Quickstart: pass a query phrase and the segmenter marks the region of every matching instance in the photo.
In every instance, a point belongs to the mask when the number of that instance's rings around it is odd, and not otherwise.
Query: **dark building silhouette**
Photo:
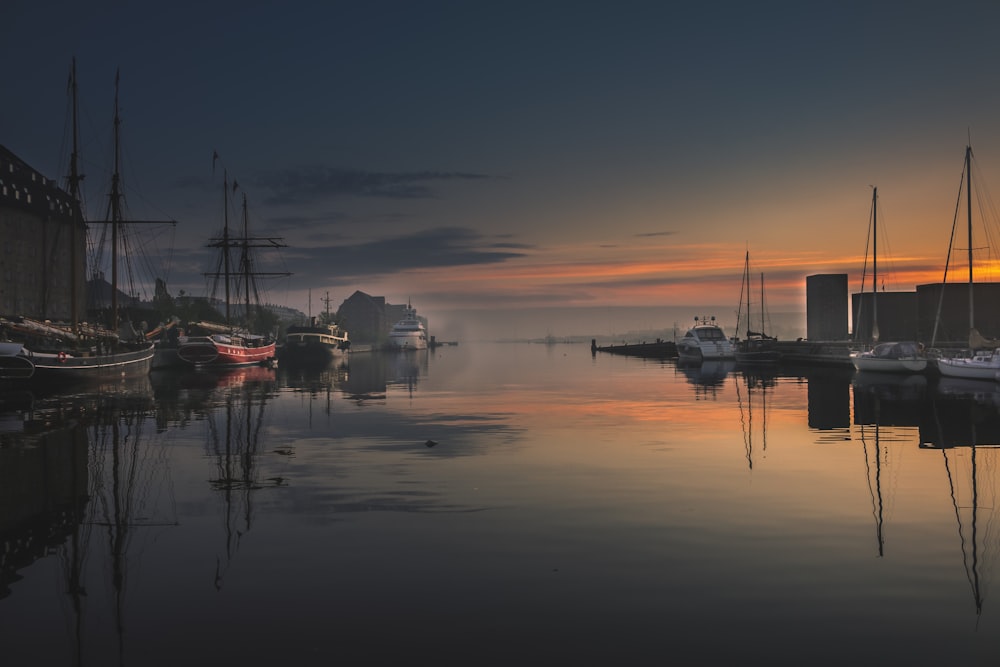
[[[70,320],[73,313],[73,298],[81,316],[85,308],[86,228],[77,203],[51,179],[45,177],[4,147],[0,146],[0,289],[0,313],[10,316],[25,316],[41,319]]]
[[[821,274],[807,277],[807,339],[814,341],[842,341],[848,339],[848,287],[847,274]]]
[[[389,333],[395,323],[403,318],[407,305],[395,305],[386,303],[385,297],[374,297],[360,291],[356,291],[345,300],[338,309],[336,315],[338,324],[346,331],[354,343],[380,345],[387,342]],[[418,316],[421,321],[427,326],[426,318]]]
[[[360,291],[356,291],[345,300],[337,310],[337,321],[342,328],[347,331],[352,341],[356,342],[372,343],[377,341],[382,331],[386,329],[385,308],[385,298],[371,296]]]
[[[879,341],[912,340],[939,347],[967,347],[969,338],[969,286],[967,282],[939,283],[920,285],[913,291],[880,292],[874,300],[871,292],[853,293],[848,300],[848,274],[820,274],[807,277],[807,339],[811,341],[847,341],[868,342],[872,341],[873,315],[877,306]],[[1000,283],[975,283],[972,296],[975,314],[974,326],[985,338],[1000,339]]]
[[[916,289],[919,339],[929,343],[933,340],[936,346],[956,345],[961,347],[968,345],[969,331],[969,283],[921,284]],[[975,283],[972,297],[975,314],[974,325],[981,335],[988,338],[1000,338],[1000,284],[990,283]],[[935,323],[939,321],[937,330],[935,338]],[[938,321],[939,306],[941,313]]]
[[[918,305],[916,292],[879,292],[876,300],[870,292],[852,295],[852,312],[854,316],[853,339],[859,342],[871,342],[873,330],[873,314],[878,323],[879,341],[918,340]]]

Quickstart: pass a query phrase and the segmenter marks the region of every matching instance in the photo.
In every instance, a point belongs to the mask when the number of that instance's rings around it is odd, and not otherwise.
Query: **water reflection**
[[[490,360],[456,349],[429,358],[353,353],[325,368],[250,368],[224,373],[155,373],[145,391],[105,396],[0,397],[0,567],[0,623],[5,630],[4,662],[182,664],[190,648],[163,641],[159,619],[168,619],[170,636],[219,637],[198,658],[221,664],[305,664],[333,626],[338,647],[371,649],[369,632],[393,634],[396,660],[415,645],[439,648],[442,622],[468,646],[481,646],[499,626],[520,638],[544,626],[574,662],[591,650],[580,637],[596,637],[604,659],[623,643],[656,649],[658,623],[671,618],[684,651],[710,641],[722,623],[736,633],[723,662],[775,627],[812,642],[840,636],[831,659],[842,663],[876,622],[893,647],[874,654],[876,664],[919,660],[932,641],[961,665],[973,662],[955,647],[969,641],[985,656],[1000,624],[988,588],[994,555],[995,446],[1000,440],[1000,411],[992,385],[962,389],[923,379],[863,376],[831,369],[694,369],[627,358],[563,354],[508,345]],[[983,638],[968,635],[970,618],[982,619]],[[801,659],[798,648],[778,653],[779,663]],[[246,633],[247,612],[267,631]],[[608,622],[608,608],[627,615],[627,623]]]
[[[968,386],[962,392],[953,384],[944,388],[932,403],[930,413],[921,428],[921,449],[940,451],[942,469],[947,481],[951,506],[955,518],[958,541],[963,566],[978,617],[982,614],[987,575],[991,575],[1000,543],[994,525],[997,497],[997,453],[1000,446],[1000,418],[994,388]]]
[[[283,486],[287,482],[282,476],[261,477],[259,467],[263,444],[262,434],[268,402],[277,392],[275,369],[258,366],[251,366],[204,373],[197,387],[210,393],[208,397],[202,396],[202,404],[206,411],[204,418],[206,439],[205,454],[214,466],[209,483],[221,501],[224,541],[223,554],[216,557],[214,580],[216,590],[222,590],[224,578],[244,538],[254,526],[254,498],[263,489]],[[286,455],[290,451],[278,449]]]
[[[736,364],[734,360],[707,360],[699,363],[677,361],[677,368],[694,388],[696,399],[703,400],[717,400],[719,390],[724,384],[727,377],[735,368]]]
[[[96,655],[112,645],[117,663],[125,663],[130,574],[152,531],[177,524],[172,502],[166,452],[156,435],[153,395],[148,378],[98,387],[96,392],[50,396],[30,395],[16,412],[5,414],[0,451],[0,486],[14,493],[4,493],[0,514],[6,518],[0,529],[4,558],[0,566],[0,580],[5,584],[18,580],[17,570],[28,566],[35,560],[53,554],[58,557],[62,582],[60,594],[66,602],[74,664],[83,664],[90,645]],[[88,630],[88,615],[111,617],[110,628],[99,622]],[[97,629],[107,629],[112,635],[94,634]],[[20,420],[20,428],[15,427],[14,415]]]
[[[737,400],[744,441],[748,469],[753,470],[754,454],[766,455],[767,445],[768,411],[768,393],[774,389],[777,375],[773,368],[745,369],[737,379],[736,386]],[[759,452],[754,451],[759,447]]]

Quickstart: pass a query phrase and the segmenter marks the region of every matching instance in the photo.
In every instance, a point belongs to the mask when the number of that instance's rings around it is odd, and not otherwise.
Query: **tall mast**
[[[114,145],[114,164],[109,202],[110,219],[112,230],[112,245],[111,266],[112,272],[111,307],[112,311],[111,324],[111,330],[117,332],[119,323],[118,300],[118,258],[119,228],[122,217],[122,198],[120,180],[120,165],[121,161],[120,138],[119,91],[119,73],[116,69],[113,131]]]
[[[77,240],[78,228],[82,220],[82,202],[80,184],[84,176],[79,173],[79,163],[78,147],[79,143],[78,120],[78,94],[76,74],[76,61],[75,56],[72,61],[69,85],[71,94],[72,138],[72,150],[70,158],[69,173],[67,177],[69,193],[73,203],[74,209],[72,213],[71,238],[71,274],[70,278],[71,292],[71,320],[73,332],[78,333],[79,314],[78,309],[78,292],[77,274],[79,270],[77,248]]]
[[[765,333],[765,316],[764,293],[764,275],[762,271],[760,275],[761,293],[761,336],[763,337]]]
[[[972,229],[971,179],[971,145],[968,145],[966,151],[966,185],[967,189],[968,249],[969,315],[969,328],[970,334],[974,326],[974,318],[973,295],[974,290],[973,273],[973,252]]]
[[[247,199],[244,191],[242,199],[243,232],[241,262],[241,267],[245,293],[244,318],[248,332],[251,328],[250,301],[250,291],[251,269],[250,262]]]
[[[879,337],[878,327],[877,306],[877,293],[878,289],[877,278],[877,237],[878,233],[877,228],[877,187],[873,187],[872,211],[873,245],[873,286],[872,311],[873,309],[872,338],[873,342],[877,342]]]
[[[749,255],[749,252],[747,249],[745,259],[745,269],[744,271],[745,287],[747,295],[747,315],[746,313],[747,321],[746,334],[748,339],[751,330],[750,295]]]
[[[226,314],[226,324],[228,327],[231,323],[230,316],[230,260],[228,212],[228,174],[224,168],[223,190],[224,198],[224,219],[223,242],[222,246],[223,250],[224,275]]]

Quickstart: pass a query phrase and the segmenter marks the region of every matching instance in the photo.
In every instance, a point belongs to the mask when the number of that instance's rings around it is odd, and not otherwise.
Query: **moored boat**
[[[341,330],[337,324],[320,324],[314,316],[310,324],[302,325],[292,325],[287,328],[281,356],[292,362],[325,362],[343,354],[349,350],[351,344],[346,331]]]
[[[850,355],[852,364],[857,371],[871,371],[889,373],[922,373],[927,369],[928,359],[921,344],[913,341],[889,342],[879,342],[878,289],[877,240],[878,236],[877,219],[878,188],[873,188],[870,231],[872,238],[872,311],[871,320],[872,324],[871,349],[853,351]],[[861,316],[857,313],[854,320],[856,328]]]
[[[220,249],[219,258],[220,270],[207,274],[221,281],[224,289],[225,323],[196,322],[193,327],[205,330],[207,334],[182,337],[177,348],[177,357],[182,361],[198,367],[210,366],[227,367],[251,365],[274,365],[277,361],[276,342],[272,336],[253,332],[255,315],[261,308],[260,303],[251,303],[251,295],[258,296],[258,290],[253,280],[260,275],[291,275],[287,273],[274,273],[262,274],[254,270],[251,249],[255,247],[283,247],[279,239],[250,237],[246,195],[242,199],[243,234],[239,236],[231,234],[229,223],[229,187],[228,174],[224,171],[223,182],[223,228],[221,236],[212,238],[209,246]],[[231,293],[235,287],[242,287],[244,296],[242,325],[234,324],[231,309]],[[239,270],[231,269],[231,249],[240,249]]]
[[[416,315],[416,310],[408,303],[404,316],[395,324],[390,332],[388,342],[390,348],[398,350],[422,350],[428,347],[427,331],[423,323]]]
[[[77,302],[78,282],[76,269],[71,270],[68,288],[71,313],[69,322],[54,322],[22,317],[0,319],[0,336],[23,347],[17,354],[3,355],[1,376],[7,380],[57,384],[66,382],[95,381],[148,375],[154,353],[153,345],[123,317],[125,308],[119,308],[119,262],[131,254],[125,239],[124,229],[129,223],[125,215],[125,195],[121,185],[121,149],[118,86],[119,80],[116,75],[113,126],[113,162],[107,219],[103,220],[111,232],[110,253],[111,278],[110,289],[111,301],[107,319],[100,327],[79,322]],[[66,187],[73,203],[70,249],[73,262],[77,262],[77,234],[86,228],[80,187],[83,176],[78,169],[78,113],[75,60],[70,75],[70,85],[73,141]]]
[[[733,345],[720,326],[716,322],[715,317],[708,318],[695,316],[695,323],[677,343],[678,360],[685,362],[700,362],[708,360],[714,360],[735,359],[735,351]]]
[[[737,319],[737,333],[734,342],[734,353],[736,361],[743,365],[777,364],[781,358],[781,354],[772,344],[778,339],[765,333],[765,321],[764,292],[763,273],[760,277],[760,324],[759,331],[754,331],[751,316],[751,293],[749,251],[746,251],[745,264],[741,290],[745,294],[745,299],[741,297],[741,311],[745,304],[745,327],[743,331],[744,338],[740,339],[740,317],[739,313]]]
[[[971,379],[990,380],[996,381],[1000,379],[1000,347],[992,350],[977,350],[967,357],[956,356],[938,358],[935,363],[941,376]]]
[[[965,162],[963,179],[966,192],[967,209],[968,261],[968,349],[960,353],[949,356],[943,355],[934,360],[934,365],[941,376],[946,377],[1000,381],[1000,341],[986,338],[976,328],[973,294],[975,285],[973,277],[973,238],[972,201],[973,197],[972,180],[972,147],[967,145],[965,153]],[[940,322],[940,315],[936,318],[932,344],[937,340],[937,327]],[[944,280],[947,281],[947,267]],[[950,258],[945,267],[950,264]]]

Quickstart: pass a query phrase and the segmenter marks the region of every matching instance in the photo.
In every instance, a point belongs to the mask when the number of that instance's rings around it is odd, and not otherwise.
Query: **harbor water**
[[[592,353],[588,344],[466,343],[405,353],[352,353],[324,368],[255,367],[222,372],[158,371],[139,382],[57,393],[9,391],[0,398],[0,663],[7,665],[129,665],[496,664],[550,664],[993,665],[1000,662],[1000,598],[994,584],[997,555],[997,447],[1000,443],[1000,383],[951,384],[923,376],[871,377],[843,368],[743,369],[728,362],[681,368],[673,361]]]

